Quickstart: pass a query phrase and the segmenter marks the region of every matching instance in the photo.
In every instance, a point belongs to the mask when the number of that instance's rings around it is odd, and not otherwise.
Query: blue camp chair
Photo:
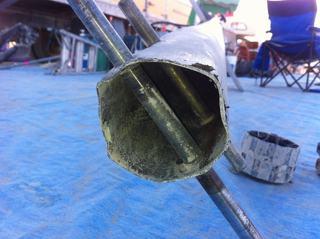
[[[281,74],[286,82],[287,86],[290,87],[296,84],[304,91],[308,91],[316,79],[319,75],[320,51],[320,37],[315,34],[318,32],[320,33],[320,29],[314,27],[314,23],[317,11],[316,0],[294,0],[274,1],[268,0],[268,11],[271,24],[271,30],[272,36],[271,40],[264,42],[260,48],[256,59],[253,64],[253,68],[260,69],[261,75],[260,87],[264,87],[274,79],[277,75]],[[306,72],[298,77],[289,68],[295,65],[303,65],[307,66]],[[268,70],[271,56],[275,67],[273,70]],[[306,79],[305,85],[301,83],[301,79]]]

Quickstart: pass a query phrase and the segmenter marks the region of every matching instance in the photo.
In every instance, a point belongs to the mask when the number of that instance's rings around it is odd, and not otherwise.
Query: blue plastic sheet
[[[107,150],[99,125],[96,91],[95,86],[103,75],[50,76],[38,67],[22,67],[0,71],[0,238],[136,238],[237,238],[236,234],[195,179],[190,179],[169,184],[150,182],[139,178],[122,169],[107,157]],[[320,193],[319,186],[320,178],[316,173],[314,165],[317,158],[316,148],[320,138],[320,93],[303,93],[298,87],[286,88],[282,80],[275,80],[266,88],[257,87],[254,83],[254,79],[240,78],[245,93],[237,91],[231,80],[229,85],[230,123],[233,141],[240,147],[243,134],[249,130],[256,130],[275,133],[300,145],[302,149],[297,164],[297,169],[290,184],[276,185],[257,180],[243,174],[235,174],[228,170],[230,166],[224,156],[213,166],[263,236],[267,238],[319,238]]]

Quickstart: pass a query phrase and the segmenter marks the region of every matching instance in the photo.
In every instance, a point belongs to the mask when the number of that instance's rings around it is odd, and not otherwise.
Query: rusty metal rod
[[[215,204],[230,224],[239,237],[243,239],[263,239],[259,232],[241,207],[228,189],[219,176],[213,168],[212,168],[206,173],[196,177],[199,182],[205,190]]]
[[[181,68],[176,66],[171,66],[167,64],[161,64],[162,70],[169,76],[171,80],[179,90],[183,94],[185,99],[189,104],[195,115],[199,117],[202,125],[206,124],[212,121],[214,116],[209,110],[207,106],[203,101],[194,88],[190,82],[188,78]],[[161,41],[159,37],[147,20],[136,5],[132,0],[121,0],[118,4],[119,7],[141,38],[144,43],[148,47],[156,43]],[[246,166],[246,162],[236,149],[231,141],[225,155],[227,159],[235,170],[239,172],[243,170]]]
[[[190,163],[198,158],[202,154],[201,150],[162,96],[143,69],[140,67],[137,67],[127,70],[122,74],[123,78],[157,125],[184,162],[185,163]],[[111,61],[116,67],[121,65],[129,60],[133,58],[133,56],[122,40],[97,5],[93,0],[68,0],[68,2],[83,23],[101,47]]]

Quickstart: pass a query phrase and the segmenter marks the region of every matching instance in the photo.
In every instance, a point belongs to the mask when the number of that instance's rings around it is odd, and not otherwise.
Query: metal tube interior
[[[125,71],[122,75],[128,85],[144,107],[170,143],[185,163],[190,163],[201,156],[202,152],[189,133],[178,118],[161,94],[157,89],[140,65]]]
[[[195,113],[197,117],[201,120],[200,124],[206,124],[213,120],[213,113],[209,111],[208,107],[205,104],[190,82],[188,78],[180,68],[178,67],[162,64],[161,68],[176,86],[181,93],[185,96],[185,100],[189,102],[190,106]],[[134,2],[131,0],[121,0],[118,4],[120,8],[129,21],[141,38],[147,47],[148,47],[158,42],[160,42],[160,38],[148,22]]]
[[[124,79],[128,85],[166,137],[185,163],[189,163],[193,161],[202,154],[200,149],[178,118],[165,101],[159,92],[145,72],[141,67],[137,67],[133,70],[129,70],[123,74]],[[93,0],[68,0],[69,3],[86,27],[93,36],[115,66],[119,66],[132,58],[132,54],[106,18]]]

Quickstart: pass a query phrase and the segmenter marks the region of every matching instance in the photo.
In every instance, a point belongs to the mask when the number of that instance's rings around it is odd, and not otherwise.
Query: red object
[[[241,42],[237,45],[240,47],[236,50],[237,51],[233,53],[233,55],[237,55],[238,53],[238,60],[242,60],[242,59],[246,61],[250,61],[250,52],[245,42]]]
[[[161,31],[164,32],[166,31],[166,27],[165,26],[161,28]]]
[[[28,66],[29,64],[29,62],[27,61],[25,61],[25,65]]]
[[[233,12],[231,13],[230,14],[228,10],[227,13],[223,16],[228,17],[233,17]]]

